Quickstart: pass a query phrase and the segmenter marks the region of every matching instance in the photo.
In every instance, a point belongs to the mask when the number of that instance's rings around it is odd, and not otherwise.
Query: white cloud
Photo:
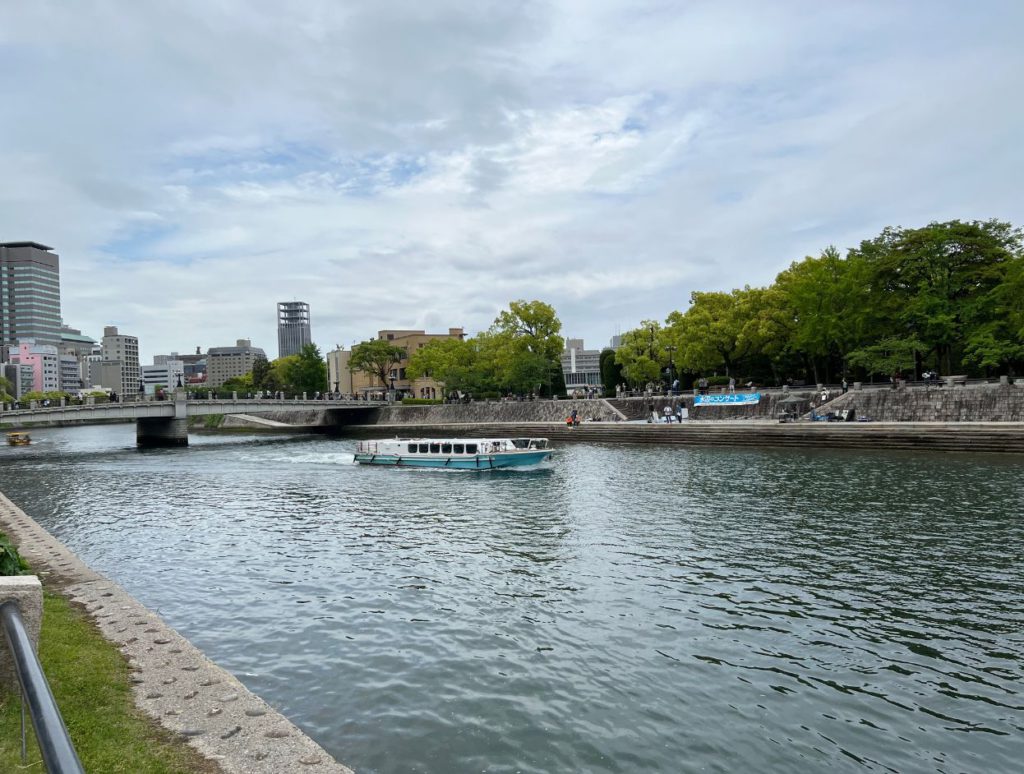
[[[360,339],[383,327],[484,328],[511,298],[543,298],[559,310],[566,332],[602,345],[612,333],[685,306],[691,290],[766,283],[786,264],[831,243],[847,247],[891,224],[916,225],[933,219],[999,217],[1021,224],[1024,120],[1014,81],[1023,64],[1024,7],[1008,0],[967,16],[958,4],[945,2],[778,4],[755,2],[452,2],[295,3],[64,4],[55,0],[0,8],[0,79],[6,114],[0,125],[0,240],[31,239],[54,245],[61,254],[64,318],[95,336],[110,322],[140,337],[144,355],[221,345],[246,336],[275,355],[274,303],[294,297],[311,303],[315,339],[324,347]]]

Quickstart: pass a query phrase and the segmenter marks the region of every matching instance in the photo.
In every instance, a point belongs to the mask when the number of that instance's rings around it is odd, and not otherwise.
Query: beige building
[[[94,375],[94,383],[114,391],[123,396],[136,393],[139,385],[139,346],[137,337],[121,334],[116,326],[105,326],[101,347],[101,361],[97,379]]]
[[[252,371],[254,363],[257,357],[265,357],[264,351],[260,348],[251,346],[251,340],[239,339],[234,347],[212,347],[208,350],[206,358],[207,364],[207,378],[206,385],[213,389],[219,387],[232,378],[244,376]]]
[[[406,372],[409,357],[431,341],[452,338],[461,340],[465,338],[464,328],[450,328],[446,334],[429,334],[422,330],[410,330],[388,329],[378,331],[377,339],[384,340],[405,350],[406,356],[392,368],[388,383],[382,385],[376,376],[350,369],[349,364],[350,351],[339,348],[327,354],[329,382],[332,390],[345,394],[361,395],[387,392],[393,386],[399,397],[438,399],[443,397],[443,386],[430,377],[424,377],[414,380],[409,379]]]

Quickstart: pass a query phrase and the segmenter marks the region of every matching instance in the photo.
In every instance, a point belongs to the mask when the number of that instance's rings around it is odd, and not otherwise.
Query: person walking
[[[735,387],[736,381],[734,377],[730,376],[728,386],[730,395],[735,393]]]

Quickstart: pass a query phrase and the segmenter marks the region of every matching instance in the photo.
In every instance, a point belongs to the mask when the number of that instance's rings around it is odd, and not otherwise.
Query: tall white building
[[[278,327],[278,357],[280,358],[300,353],[304,346],[312,343],[310,313],[309,305],[304,302],[294,301],[277,303]]]

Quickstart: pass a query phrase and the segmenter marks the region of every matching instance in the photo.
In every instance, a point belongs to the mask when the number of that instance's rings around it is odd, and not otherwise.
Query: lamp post
[[[674,395],[674,388],[671,386],[674,385],[674,366],[673,353],[678,348],[674,345],[667,345],[663,348],[668,352],[669,358],[669,374],[670,394]]]

